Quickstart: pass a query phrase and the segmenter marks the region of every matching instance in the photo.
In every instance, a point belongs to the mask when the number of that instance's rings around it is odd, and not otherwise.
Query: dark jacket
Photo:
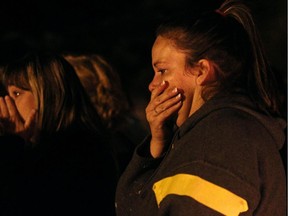
[[[101,136],[82,131],[79,129],[52,136],[34,147],[26,146],[20,138],[11,136],[4,136],[0,137],[0,166],[2,174],[0,180],[0,216],[38,216],[95,215],[100,215],[111,216],[115,215],[114,198],[117,178],[116,175],[115,164],[108,146],[108,141]]]
[[[162,215],[177,216],[186,216],[191,215],[204,216],[237,215],[250,216],[254,215],[261,216],[286,216],[286,179],[284,167],[279,152],[285,140],[284,130],[287,124],[282,120],[273,118],[258,110],[247,97],[240,95],[235,95],[228,97],[218,95],[207,102],[182,125],[176,132],[169,149],[162,157],[154,159],[150,156],[149,149],[150,136],[138,146],[130,163],[118,183],[116,195],[116,211],[118,216],[158,216]]]

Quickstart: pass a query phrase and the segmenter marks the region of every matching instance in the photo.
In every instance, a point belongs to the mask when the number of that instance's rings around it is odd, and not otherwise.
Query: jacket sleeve
[[[120,178],[117,185],[116,196],[116,210],[119,215],[129,215],[129,208],[127,208],[127,203],[131,203],[131,199],[130,195],[137,193],[142,190],[145,183],[151,176],[156,168],[158,167],[161,162],[163,158],[162,157],[155,159],[151,156],[150,151],[150,141],[151,137],[152,136],[148,135],[143,142],[138,145],[134,152],[133,156],[126,169]]]

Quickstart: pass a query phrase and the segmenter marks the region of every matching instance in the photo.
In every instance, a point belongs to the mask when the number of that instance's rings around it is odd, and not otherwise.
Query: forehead
[[[179,63],[184,63],[185,61],[185,53],[176,48],[173,42],[173,41],[170,40],[166,38],[159,36],[158,36],[155,41],[152,48],[152,62],[153,66],[157,66],[159,64],[166,64],[174,62],[174,63],[178,62]]]

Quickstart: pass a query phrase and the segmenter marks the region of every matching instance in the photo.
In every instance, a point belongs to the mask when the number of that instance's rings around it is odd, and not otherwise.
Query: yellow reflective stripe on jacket
[[[188,196],[196,200],[200,203],[208,207],[225,215],[230,216],[236,216],[243,212],[248,211],[248,206],[246,200],[231,192],[226,189],[212,183],[206,180],[194,175],[184,174],[177,174],[177,175],[165,178],[157,182],[153,185],[153,189],[155,194],[158,206],[164,198],[170,194]]]

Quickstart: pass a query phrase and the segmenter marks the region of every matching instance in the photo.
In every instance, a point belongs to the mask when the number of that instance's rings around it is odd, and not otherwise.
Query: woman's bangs
[[[7,89],[8,84],[9,85],[13,85],[26,90],[30,90],[30,86],[28,80],[27,73],[25,71],[13,70],[8,70],[4,72],[3,81]]]

